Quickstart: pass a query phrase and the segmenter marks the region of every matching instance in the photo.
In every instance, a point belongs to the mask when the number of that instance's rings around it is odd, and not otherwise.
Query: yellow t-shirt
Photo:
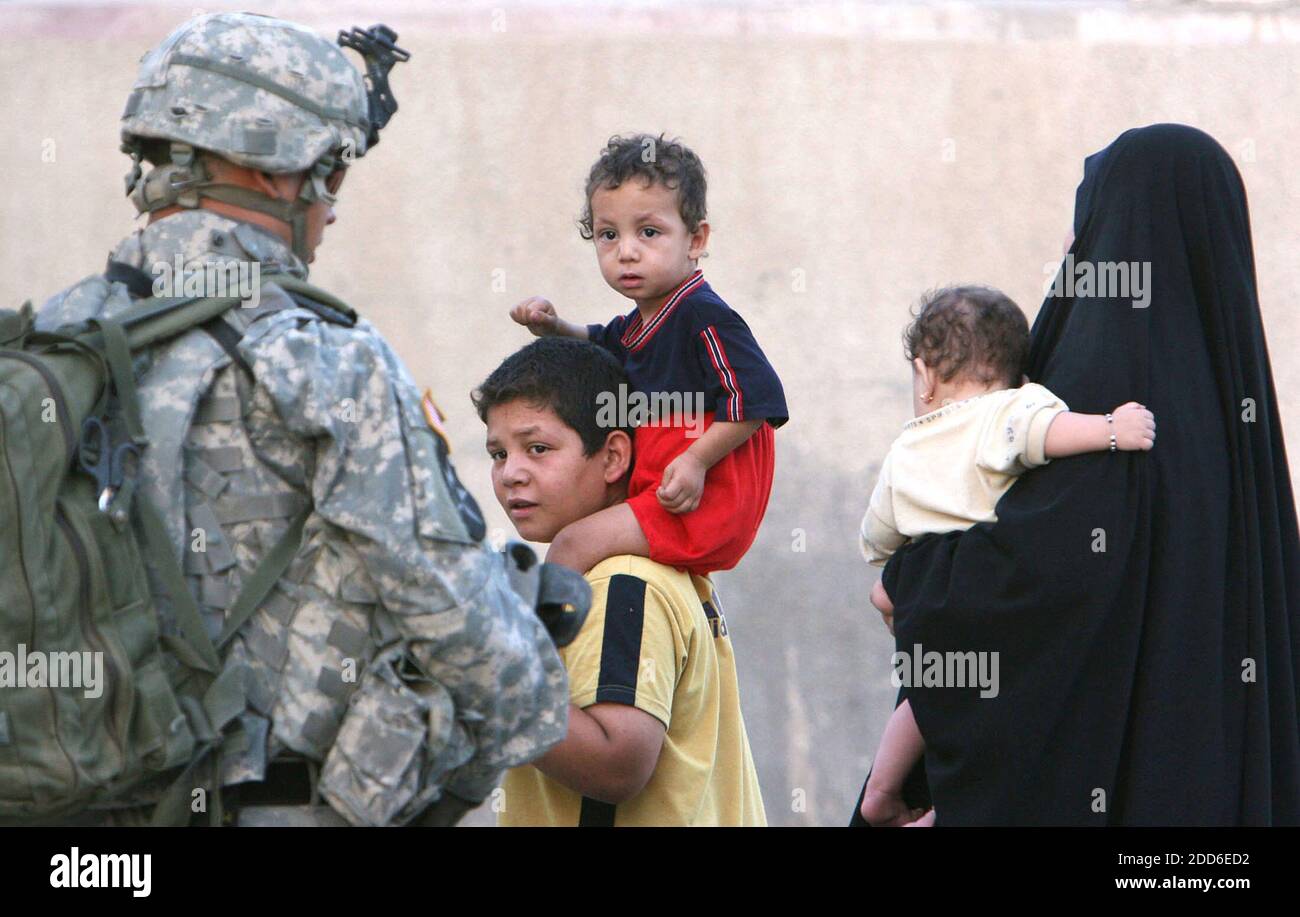
[[[711,581],[636,556],[624,555],[603,560],[586,575],[593,592],[592,608],[576,640],[559,651],[568,672],[571,702],[582,709],[597,703],[627,703],[655,717],[667,726],[662,750],[650,781],[635,798],[615,805],[584,797],[528,765],[509,770],[503,780],[498,823],[503,826],[765,826],[765,814],[741,711],[734,658],[726,622]]]

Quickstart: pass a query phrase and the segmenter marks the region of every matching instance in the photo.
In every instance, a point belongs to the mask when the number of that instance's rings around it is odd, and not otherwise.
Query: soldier
[[[146,447],[141,458],[138,490],[163,512],[170,542],[211,637],[220,633],[232,603],[268,553],[297,547],[283,575],[230,642],[224,666],[241,668],[247,704],[218,760],[220,784],[237,787],[237,823],[351,824],[451,823],[490,794],[503,770],[535,758],[566,735],[567,687],[563,668],[541,620],[510,585],[502,559],[483,545],[484,519],[454,474],[433,402],[422,400],[402,363],[372,325],[331,296],[293,286],[306,276],[348,167],[372,147],[395,107],[386,72],[406,55],[383,26],[340,34],[340,42],[365,56],[369,86],[337,46],[290,22],[244,13],[217,13],[192,18],[145,57],[122,119],[123,150],[134,158],[127,193],[149,223],[116,246],[105,274],[90,277],[47,301],[37,320],[43,329],[114,314],[150,294],[179,294],[190,281],[281,274],[283,286],[268,279],[243,307],[149,350],[135,361]],[[176,627],[164,572],[149,565],[163,634]]]

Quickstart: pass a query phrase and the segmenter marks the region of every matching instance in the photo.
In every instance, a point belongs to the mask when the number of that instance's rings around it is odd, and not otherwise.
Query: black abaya
[[[1023,476],[997,504],[998,522],[916,541],[896,553],[884,571],[883,583],[895,606],[896,649],[998,653],[1000,693],[983,699],[975,688],[905,687],[926,746],[924,764],[908,779],[914,790],[923,779],[941,825],[1042,824],[1093,825],[1300,825],[1300,730],[1297,719],[1300,660],[1300,537],[1257,294],[1247,205],[1241,178],[1227,153],[1208,134],[1177,124],[1129,130],[1088,162],[1076,201],[1074,263],[1150,263],[1149,305],[1135,309],[1136,290],[1048,296],[1033,327],[1028,373],[1080,412],[1104,413],[1131,399],[1154,411],[1158,436],[1151,452],[1092,453],[1054,461]]]

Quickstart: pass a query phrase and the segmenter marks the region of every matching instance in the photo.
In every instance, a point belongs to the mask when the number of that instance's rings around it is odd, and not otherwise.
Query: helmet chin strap
[[[141,176],[138,150],[132,150],[133,170],[126,180],[128,195],[139,213],[152,213],[171,206],[193,209],[199,207],[200,198],[207,198],[268,215],[291,227],[293,253],[306,264],[311,254],[307,247],[307,214],[310,206],[318,200],[332,206],[338,199],[328,191],[326,180],[335,167],[334,157],[325,155],[314,164],[295,199],[290,201],[271,197],[246,187],[212,181],[192,145],[173,141],[171,145],[171,162],[154,168],[146,175]]]

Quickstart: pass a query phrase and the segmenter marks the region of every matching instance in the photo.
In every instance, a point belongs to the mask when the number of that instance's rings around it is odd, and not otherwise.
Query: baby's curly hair
[[[581,236],[589,241],[594,237],[591,203],[592,195],[600,188],[615,189],[634,176],[677,190],[679,211],[689,233],[694,233],[706,216],[706,183],[705,170],[699,157],[678,139],[668,140],[662,132],[657,138],[649,134],[641,133],[625,137],[616,135],[610,138],[596,163],[591,168],[585,188],[586,203],[578,223]]]
[[[1010,387],[1019,387],[1029,348],[1029,329],[1024,313],[1015,302],[998,290],[983,286],[958,286],[931,291],[924,295],[903,335],[905,354],[909,362],[918,357],[935,370],[942,381],[947,382],[958,376],[984,384],[1000,383]]]

